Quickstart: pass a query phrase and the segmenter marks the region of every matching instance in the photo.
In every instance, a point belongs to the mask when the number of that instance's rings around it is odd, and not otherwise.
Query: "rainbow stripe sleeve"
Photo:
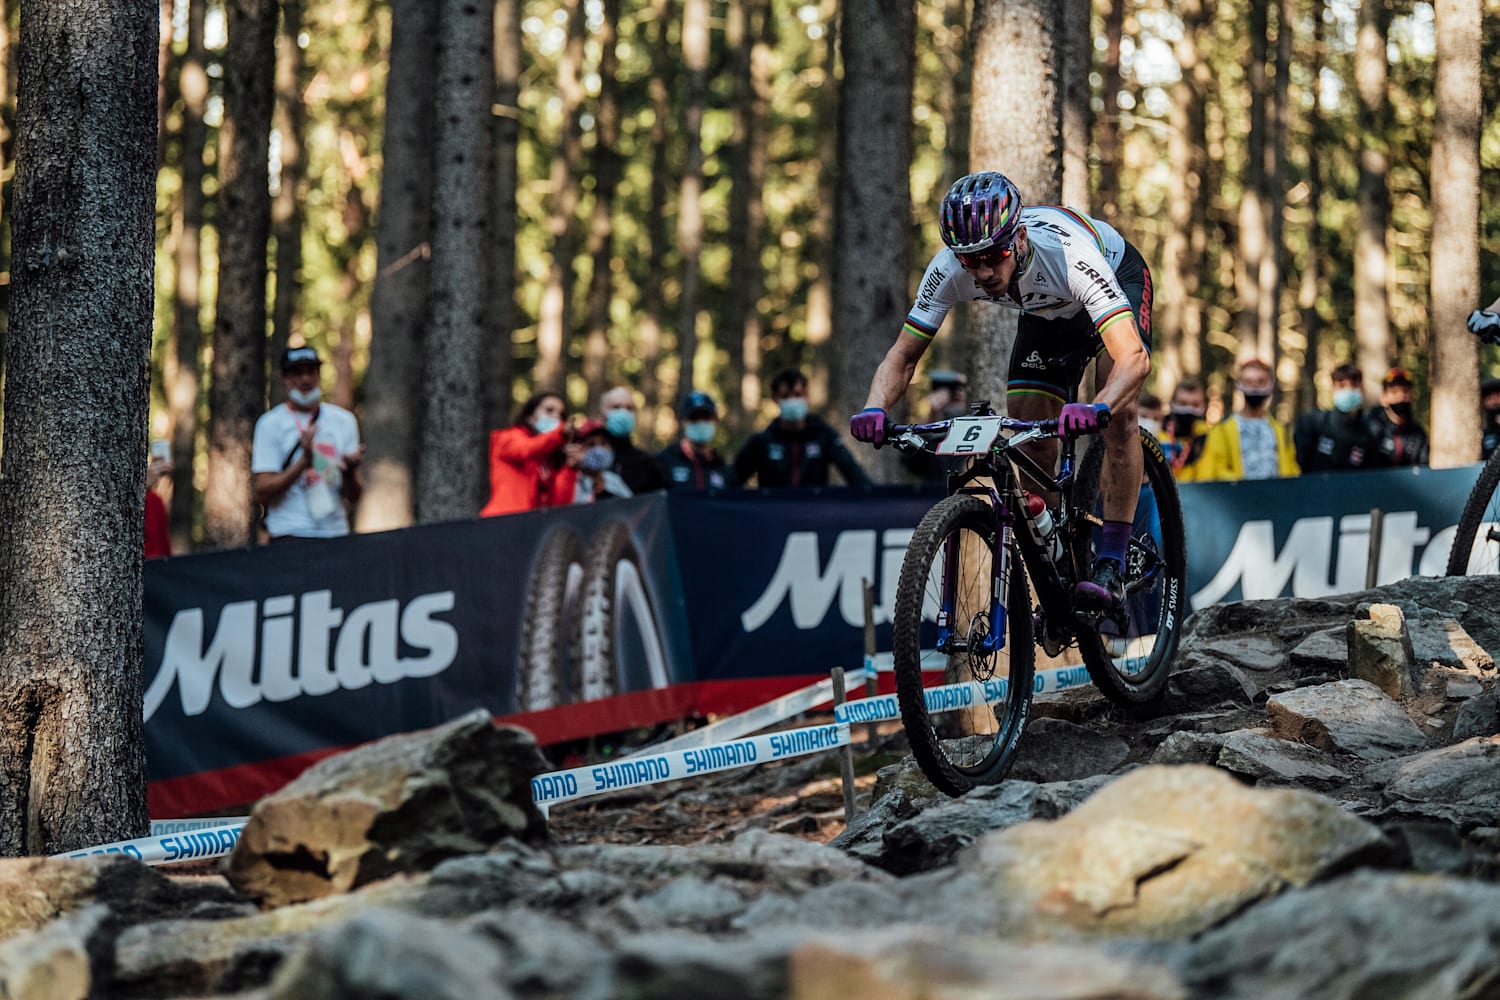
[[[1095,321],[1096,330],[1102,335],[1107,328],[1120,320],[1128,317],[1133,319],[1133,312],[1128,302],[1109,311]]]
[[[929,342],[933,340],[937,332],[937,328],[930,327],[918,321],[909,314],[903,325],[903,330],[925,342]]]

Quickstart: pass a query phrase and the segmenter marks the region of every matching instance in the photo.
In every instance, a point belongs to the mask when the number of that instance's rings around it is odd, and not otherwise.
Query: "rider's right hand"
[[[1494,340],[1500,337],[1500,314],[1487,310],[1475,310],[1470,315],[1467,322],[1469,331],[1487,340]]]
[[[857,440],[879,446],[886,441],[886,426],[889,418],[887,412],[881,407],[867,407],[852,417],[850,423],[851,434]]]

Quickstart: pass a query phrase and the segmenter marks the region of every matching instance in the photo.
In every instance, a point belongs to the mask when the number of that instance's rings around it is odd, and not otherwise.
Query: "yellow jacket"
[[[1200,461],[1209,425],[1206,421],[1200,419],[1195,421],[1190,439],[1180,441],[1174,440],[1167,430],[1163,429],[1157,433],[1157,438],[1172,468],[1174,478],[1179,482],[1195,481],[1202,478],[1199,471]]]
[[[1207,435],[1202,455],[1196,464],[1195,479],[1199,481],[1230,481],[1243,479],[1244,469],[1240,446],[1239,424],[1237,417],[1232,416],[1211,427]],[[1278,474],[1283,477],[1298,476],[1300,471],[1295,456],[1295,450],[1291,435],[1286,426],[1274,418],[1267,416],[1276,438],[1278,457]]]

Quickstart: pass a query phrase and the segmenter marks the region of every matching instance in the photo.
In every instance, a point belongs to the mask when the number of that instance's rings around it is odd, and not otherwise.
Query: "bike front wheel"
[[[1155,438],[1143,431],[1141,435],[1145,474],[1138,498],[1125,566],[1126,599],[1122,615],[1097,619],[1080,617],[1076,620],[1080,651],[1096,687],[1113,702],[1130,705],[1152,702],[1164,694],[1181,626],[1186,595],[1185,535],[1180,501],[1170,467]],[[1102,518],[1102,507],[1099,501],[1105,442],[1096,438],[1080,465],[1076,498],[1078,509]],[[1082,552],[1077,564],[1086,568],[1090,561]],[[1086,532],[1081,543],[1090,543]]]
[[[1454,539],[1447,568],[1447,575],[1454,576],[1492,574],[1500,572],[1500,499],[1497,495],[1497,487],[1500,483],[1500,450],[1497,450],[1484,465],[1462,512]]]
[[[895,595],[893,653],[897,689],[903,722],[914,757],[935,788],[956,797],[975,787],[1001,782],[1013,763],[1030,708],[1033,689],[1034,649],[1028,587],[1018,551],[1011,545],[997,584],[994,563],[996,555],[996,519],[988,503],[972,495],[953,495],[936,504],[922,520],[908,545]],[[924,685],[924,671],[975,682],[929,704]],[[961,737],[942,739],[933,716],[951,710],[962,712]],[[992,596],[997,586],[1004,587],[1005,599],[998,604],[1000,621],[992,620]]]

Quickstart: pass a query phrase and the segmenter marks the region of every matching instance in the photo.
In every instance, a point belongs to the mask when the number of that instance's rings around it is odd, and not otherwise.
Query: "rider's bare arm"
[[[865,407],[870,408],[877,407],[888,410],[903,397],[915,374],[916,368],[928,345],[927,341],[903,331],[883,359],[873,377]]]
[[[1150,356],[1141,340],[1134,318],[1128,316],[1108,325],[1101,335],[1113,363],[1107,382],[1096,394],[1094,402],[1108,404],[1112,411],[1120,410],[1126,403],[1134,403],[1138,396],[1150,371]]]
[[[1488,306],[1486,311],[1495,312],[1500,312],[1500,298],[1498,298]]]

